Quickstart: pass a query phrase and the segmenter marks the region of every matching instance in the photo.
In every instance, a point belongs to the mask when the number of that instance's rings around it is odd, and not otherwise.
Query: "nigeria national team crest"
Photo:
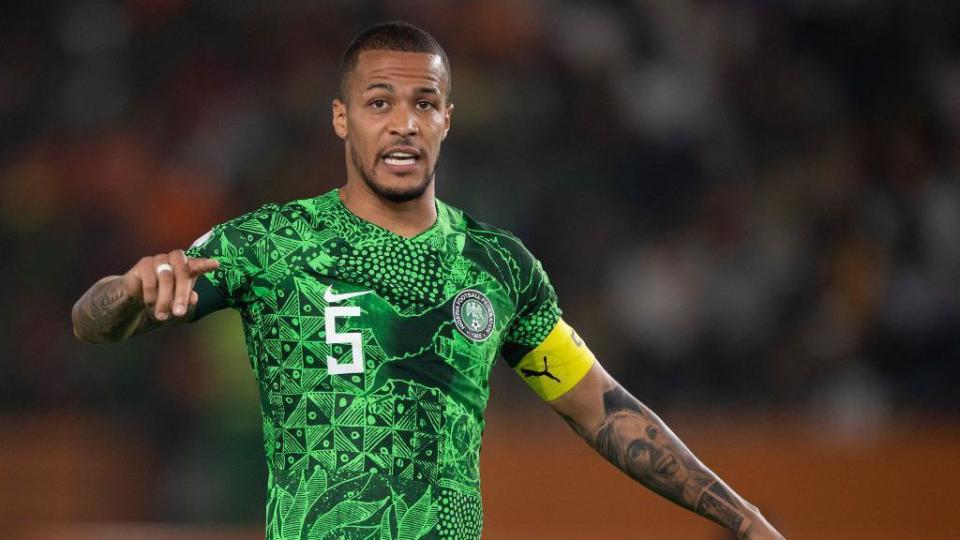
[[[495,316],[492,304],[484,294],[474,289],[468,289],[458,293],[453,302],[453,316],[456,327],[466,336],[475,341],[482,341],[488,338],[494,329]]]

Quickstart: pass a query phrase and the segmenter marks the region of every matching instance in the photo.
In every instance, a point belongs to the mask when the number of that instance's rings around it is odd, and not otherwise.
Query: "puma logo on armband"
[[[529,369],[525,368],[521,368],[522,374],[526,377],[535,377],[545,376],[549,378],[554,380],[559,383],[561,380],[549,372],[547,362],[547,358],[545,355],[543,359],[544,363],[544,369],[541,371],[536,371]]]

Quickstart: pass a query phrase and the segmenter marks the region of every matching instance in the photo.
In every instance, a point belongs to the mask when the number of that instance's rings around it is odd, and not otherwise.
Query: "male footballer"
[[[738,495],[693,455],[656,414],[631,395],[604,370],[578,334],[562,318],[557,297],[541,265],[514,235],[476,220],[435,198],[435,168],[451,123],[451,70],[445,51],[429,34],[404,22],[376,25],[357,36],[342,57],[340,96],[332,102],[333,129],[344,144],[347,175],[344,186],[312,198],[265,206],[215,227],[187,249],[143,258],[125,274],[101,279],[78,300],[72,312],[76,337],[92,343],[116,342],[158,328],[196,320],[226,306],[241,312],[249,359],[259,386],[268,477],[266,538],[270,540],[319,539],[480,539],[482,527],[479,458],[490,371],[498,355],[600,454],[649,489],[731,530],[740,539],[782,539],[757,508]]]

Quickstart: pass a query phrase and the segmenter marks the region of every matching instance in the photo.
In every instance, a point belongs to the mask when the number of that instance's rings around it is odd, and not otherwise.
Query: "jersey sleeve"
[[[194,320],[198,320],[210,312],[227,307],[241,309],[250,292],[252,282],[265,266],[264,258],[267,252],[264,244],[271,211],[270,205],[265,205],[257,210],[217,225],[199,238],[184,252],[190,257],[217,259],[220,267],[198,278],[195,288],[199,297],[198,307]]]
[[[561,311],[555,290],[541,264],[524,247],[517,263],[519,271],[514,281],[518,284],[517,299],[517,311],[507,330],[502,351],[503,356],[512,367],[526,354],[544,340],[560,317]]]
[[[575,332],[562,318],[557,296],[542,265],[524,248],[521,253],[523,257],[518,264],[520,272],[517,314],[508,327],[501,351],[502,356],[527,385],[545,401],[551,401],[558,398],[574,387],[586,374],[595,361],[594,356]]]

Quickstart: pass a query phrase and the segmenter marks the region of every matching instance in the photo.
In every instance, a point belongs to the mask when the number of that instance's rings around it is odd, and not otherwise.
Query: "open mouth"
[[[410,147],[405,147],[401,148],[392,148],[383,153],[383,158],[384,163],[394,168],[408,168],[416,166],[421,157],[420,153],[417,149]]]
[[[660,475],[671,476],[676,472],[679,467],[679,464],[673,455],[667,454],[655,463],[654,468]]]
[[[386,155],[383,160],[389,165],[400,166],[409,165],[413,165],[419,160],[419,156],[400,152],[397,152]]]

